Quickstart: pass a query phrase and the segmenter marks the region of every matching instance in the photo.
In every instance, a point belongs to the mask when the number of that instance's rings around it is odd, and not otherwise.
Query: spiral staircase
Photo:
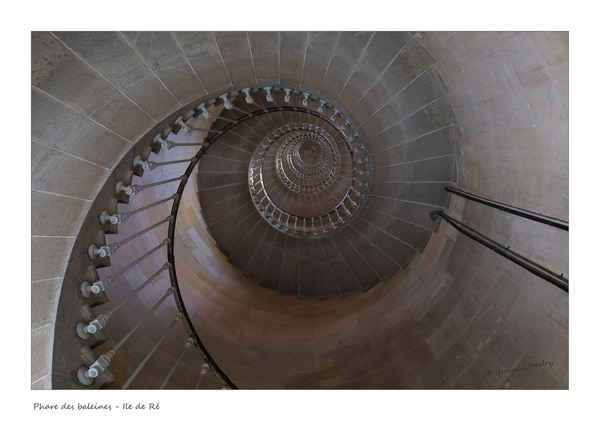
[[[306,99],[302,105],[302,96],[285,99],[285,91],[273,96],[273,103],[285,106],[240,123],[218,139],[203,156],[199,166],[199,196],[203,216],[216,243],[232,263],[260,285],[285,295],[324,299],[364,292],[381,282],[386,281],[425,246],[434,224],[421,222],[432,205],[420,204],[422,215],[403,219],[400,211],[383,213],[369,203],[367,196],[371,181],[370,159],[364,143],[347,117],[338,113],[335,118],[342,124],[343,130],[318,112],[319,101],[312,100],[310,93],[303,93]],[[453,174],[452,154],[424,158],[418,161],[399,161],[376,172],[375,184],[406,182],[410,181],[451,183]],[[437,164],[442,166],[426,175],[411,178],[405,174],[415,169],[426,172]],[[257,99],[255,107],[239,110],[251,114],[252,109],[266,109],[270,104]],[[231,112],[221,114],[223,119],[238,120],[243,114]],[[418,203],[418,197],[410,192],[403,194],[402,200]],[[445,193],[440,190],[438,202],[444,203]],[[453,144],[451,138],[444,143]]]
[[[262,388],[565,388],[568,369],[567,267],[563,256],[569,234],[480,204],[451,193],[454,185],[497,198],[526,207],[530,196],[505,194],[500,181],[481,178],[476,171],[512,179],[502,149],[481,167],[464,161],[465,155],[485,157],[487,152],[477,150],[479,134],[494,131],[465,117],[464,105],[440,75],[454,64],[439,48],[436,34],[376,33],[33,33],[33,114],[50,121],[74,112],[87,117],[70,127],[35,129],[34,172],[41,174],[71,165],[53,154],[65,150],[86,156],[85,162],[97,161],[92,140],[50,145],[55,132],[68,139],[78,132],[90,140],[89,120],[101,127],[99,139],[120,151],[108,162],[77,173],[94,180],[96,167],[105,168],[76,220],[57,305],[50,380],[53,388]],[[521,267],[505,259],[485,241],[474,242],[437,216],[448,212],[477,225],[477,230],[518,250]],[[109,97],[89,99],[99,107],[85,111],[86,94],[68,94],[68,81],[83,79],[88,89],[115,89],[138,108]],[[541,359],[556,361],[555,370],[523,378],[517,373],[489,376],[485,372]],[[44,195],[56,185],[62,200],[72,200],[84,186],[34,176],[33,195]],[[551,200],[563,191],[546,190],[544,213],[565,218],[565,209]],[[555,286],[534,275],[538,265],[556,279]],[[557,245],[549,251],[527,241],[531,236]],[[452,74],[453,87],[462,82],[460,71]],[[533,89],[545,85],[527,73]],[[64,202],[57,214],[73,215]],[[444,65],[437,64],[433,53],[445,57]],[[125,81],[126,65],[136,75]],[[526,119],[516,112],[513,123]]]

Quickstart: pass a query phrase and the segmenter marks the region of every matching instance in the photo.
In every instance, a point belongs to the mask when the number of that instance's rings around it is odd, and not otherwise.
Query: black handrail
[[[479,203],[525,218],[552,226],[563,230],[568,231],[568,222],[566,221],[536,213],[509,205],[473,194],[456,188],[451,186],[446,186],[445,190],[449,192]]]
[[[558,287],[568,293],[568,279],[564,278],[562,274],[558,274],[523,256],[511,250],[510,247],[503,245],[478,232],[473,228],[447,215],[441,211],[433,211],[431,216],[433,218],[440,216],[462,233],[499,254],[512,261],[530,272]]]

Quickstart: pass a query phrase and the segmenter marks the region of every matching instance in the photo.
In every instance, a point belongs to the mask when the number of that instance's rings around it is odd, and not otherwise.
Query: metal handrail
[[[518,216],[558,228],[563,230],[568,231],[568,222],[563,220],[527,210],[479,196],[456,188],[451,186],[446,186],[445,190],[451,193],[456,194],[470,200],[498,209]]]
[[[441,211],[433,211],[431,216],[433,218],[440,216],[459,231],[474,240],[515,263],[532,273],[554,285],[568,293],[568,279],[564,278],[563,274],[558,274],[543,266],[510,249],[510,246],[505,246],[478,232],[473,228],[447,215]]]
[[[271,108],[256,104],[258,109],[246,111],[234,106],[225,108],[241,111],[243,115],[233,119],[215,115],[208,109],[212,106],[222,105],[220,101],[226,101],[231,105],[229,96],[244,98],[248,104],[254,103],[251,88],[244,88],[245,97],[236,93],[228,93],[212,100],[201,103],[193,112],[178,116],[174,123],[179,129],[175,130],[170,126],[169,131],[156,134],[150,145],[154,151],[157,147],[168,150],[176,146],[201,146],[193,158],[161,163],[143,161],[139,155],[134,160],[134,167],[139,165],[145,170],[150,170],[163,165],[189,162],[183,176],[142,186],[126,186],[120,180],[114,191],[116,195],[124,191],[128,195],[135,194],[138,190],[180,180],[176,193],[172,196],[133,211],[111,215],[105,210],[100,217],[101,224],[116,224],[125,222],[129,216],[159,204],[172,200],[170,215],[163,221],[139,232],[144,233],[158,225],[168,221],[168,238],[156,248],[167,245],[167,263],[162,269],[144,283],[136,292],[156,278],[160,272],[168,268],[171,286],[161,300],[165,300],[169,295],[173,295],[179,312],[174,322],[181,319],[190,337],[186,343],[186,349],[193,343],[204,361],[199,382],[209,368],[224,388],[235,389],[235,385],[222,370],[206,349],[194,327],[183,300],[176,273],[174,250],[174,243],[177,215],[184,190],[192,172],[207,150],[226,133],[241,123],[267,113],[292,110],[316,116],[333,126],[347,145],[352,157],[359,151],[365,157],[357,159],[352,168],[353,181],[359,174],[362,180],[350,186],[343,200],[332,210],[316,217],[304,218],[285,212],[274,205],[270,199],[265,209],[270,205],[274,207],[270,217],[274,219],[275,211],[279,210],[278,223],[273,225],[277,227],[285,225],[289,231],[292,227],[298,233],[299,221],[303,232],[318,232],[334,228],[344,221],[338,211],[344,210],[343,217],[352,215],[346,206],[347,200],[350,208],[359,205],[349,196],[353,193],[358,202],[362,195],[355,188],[359,187],[366,191],[368,187],[368,159],[365,152],[364,144],[353,144],[358,133],[349,119],[345,117],[345,122],[340,126],[333,123],[340,114],[339,110],[329,105],[325,99],[317,99],[321,104],[316,112],[307,105],[303,107],[277,104]],[[90,386],[99,372],[107,368],[115,353],[116,348],[103,355],[89,367],[79,367],[78,378],[81,384]],[[165,138],[171,132],[177,133],[180,129],[185,132],[202,131],[211,136],[202,143],[187,144],[171,142]],[[201,116],[227,122],[220,130],[209,129],[196,129],[188,124],[189,119]],[[267,87],[262,89],[267,95],[267,102],[274,102],[272,93],[285,91],[287,104],[291,94],[304,96],[303,104],[307,104],[310,94],[285,87]],[[102,320],[88,324],[78,323],[80,338],[84,340],[99,329],[103,328],[112,313],[107,316],[101,315]],[[150,253],[147,253],[108,279],[110,281]],[[123,386],[128,386],[147,360],[145,359]],[[98,254],[95,246],[90,245],[90,260]],[[158,304],[135,326],[139,327]],[[326,105],[333,113],[328,117],[324,114]],[[100,289],[104,291],[110,286],[110,282],[105,282]],[[173,368],[161,386],[162,389],[172,374]],[[119,346],[130,337],[130,333],[119,342]],[[363,171],[356,168],[359,163],[364,163]],[[315,218],[320,222],[320,226],[315,226]],[[344,133],[349,127],[351,135]],[[334,214],[338,217],[336,221],[331,218]],[[135,238],[142,234],[135,234],[130,238]],[[325,217],[330,223],[323,223]],[[87,286],[85,280],[81,285]],[[88,289],[93,288],[100,280]],[[153,353],[158,345],[150,352]]]

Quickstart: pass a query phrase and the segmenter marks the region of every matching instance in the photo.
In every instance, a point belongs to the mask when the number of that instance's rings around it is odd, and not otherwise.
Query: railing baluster
[[[102,211],[98,220],[104,225],[108,222],[112,224],[118,224],[123,222],[131,216],[138,213],[168,201],[177,199],[180,196],[176,193],[171,196],[158,201],[146,206],[142,207],[138,209],[122,213],[116,213],[111,215],[105,210]]]
[[[310,96],[310,93],[308,93],[304,92],[303,95],[304,97],[302,101],[302,105],[308,108],[309,105],[308,100]]]
[[[198,389],[202,380],[207,372],[208,372],[209,366],[206,362],[202,366],[201,373],[200,371],[200,376],[196,384],[195,389]]]
[[[170,214],[167,218],[127,238],[118,242],[102,246],[98,248],[95,244],[90,244],[88,250],[88,254],[91,259],[95,259],[97,257],[105,257],[113,255],[120,247],[124,244],[165,223],[173,221],[174,217]]]
[[[228,98],[229,93],[224,94],[219,97],[224,100],[224,107],[229,110],[234,109],[245,114],[252,117],[252,113],[251,113],[236,106],[231,103]]]
[[[194,339],[190,337],[190,339],[189,337],[184,345],[183,349],[175,363],[161,384],[159,388],[160,390],[164,389],[166,385],[171,378],[182,359],[185,353],[190,347],[194,342]]]
[[[247,104],[253,104],[258,107],[264,112],[268,112],[269,111],[260,104],[261,103],[256,103],[250,92],[251,88],[246,88],[241,91],[245,93],[245,100]]]
[[[289,224],[290,214],[286,212],[287,217],[286,219],[285,226],[285,230],[288,231],[289,229]]]
[[[344,210],[347,215],[350,216],[351,214],[351,212],[346,208],[345,203],[344,204],[342,201],[341,206]]]
[[[209,145],[209,142],[196,143],[180,142],[170,142],[170,146],[171,145],[169,149],[172,149],[173,147],[177,147],[196,146],[205,147]]]
[[[164,270],[168,269],[172,265],[169,263],[166,264],[128,296],[118,305],[114,308],[102,314],[89,323],[87,324],[81,322],[76,325],[76,334],[82,339],[87,340],[90,334],[94,334],[105,327],[112,316],[131,299],[141,291],[146,286],[159,276]]]
[[[122,390],[127,389],[130,385],[135,379],[139,373],[168,335],[178,321],[181,320],[182,314],[178,312],[168,327],[163,334],[159,340],[142,361],[130,376],[121,388]]]
[[[352,199],[349,195],[347,197],[350,202],[352,207],[355,208],[359,205],[354,201]]]
[[[273,98],[274,99],[271,93],[271,91],[272,87],[264,87],[263,89],[267,92],[266,97],[267,102],[273,102]]]
[[[119,180],[115,186],[115,193],[119,194],[124,191],[126,195],[130,196],[134,195],[147,188],[154,187],[160,185],[169,183],[175,181],[186,181],[187,177],[183,174],[182,176],[149,184],[143,185],[135,185],[125,186],[122,180]]]
[[[171,286],[163,296],[129,332],[114,347],[98,358],[95,362],[91,364],[89,368],[84,367],[80,367],[77,372],[77,377],[80,383],[84,385],[91,385],[94,379],[100,375],[100,373],[106,370],[118,350],[135,332],[174,291],[174,287]]]
[[[146,161],[143,160],[139,154],[133,159],[133,166],[135,167],[139,165],[145,170],[151,171],[152,170],[159,166],[163,166],[168,165],[189,162],[196,162],[197,158],[195,157],[188,159],[179,160],[162,162]]]
[[[154,143],[159,143],[161,144],[161,148],[166,149],[171,149],[172,145],[172,142],[167,140],[162,137],[162,133],[159,133],[154,137],[153,142]]]
[[[175,147],[188,146],[202,146],[200,147],[208,146],[209,143],[205,142],[199,143],[192,143],[182,142],[184,143],[178,142],[174,142],[167,139],[163,139],[161,134],[157,134],[153,141],[155,142],[153,143],[160,143],[162,148],[168,150],[169,150]]]
[[[182,116],[179,116],[175,122],[175,124],[176,124],[180,125],[183,131],[187,133],[194,132],[192,131],[197,131],[211,133],[223,133],[223,131],[221,130],[217,130],[202,128],[197,128],[190,125],[184,122]]]
[[[319,113],[323,113],[325,104],[327,104],[326,100],[320,99],[320,104],[317,109],[318,114]]]
[[[205,103],[202,103],[196,108],[202,111],[202,115],[207,119],[214,118],[226,121],[233,123],[237,123],[237,120],[235,120],[216,115],[206,109],[206,107]]]
[[[175,121],[175,124],[180,125],[181,129],[185,132],[189,132],[190,130],[190,126],[183,120],[183,116],[180,115]]]
[[[335,121],[340,112],[335,107],[333,113],[330,117],[330,120],[333,121]]]
[[[210,133],[217,133],[221,134],[224,132],[221,130],[208,129],[202,128],[198,128],[190,126],[189,125],[190,129],[186,132],[192,132],[196,131]]]
[[[90,297],[92,293],[97,294],[107,289],[114,280],[119,276],[136,265],[143,260],[148,257],[160,248],[170,243],[170,238],[167,238],[157,246],[142,256],[137,259],[121,270],[113,275],[99,280],[90,285],[87,281],[83,281],[80,287],[81,294],[85,297]]]

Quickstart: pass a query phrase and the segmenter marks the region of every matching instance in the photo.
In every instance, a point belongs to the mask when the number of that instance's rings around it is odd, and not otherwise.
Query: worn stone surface
[[[38,280],[56,278],[62,277],[67,264],[67,260],[74,243],[76,239],[68,237],[32,237],[31,244],[31,274],[32,280]]]
[[[34,191],[31,192],[31,206],[32,212],[35,216],[31,222],[31,234],[38,236],[68,236],[73,237],[77,235],[86,213],[89,208],[90,203],[85,200]],[[57,221],[54,220],[55,215],[62,215],[61,219]]]
[[[32,50],[33,54],[32,69],[32,85],[71,107],[82,114],[89,117],[130,141],[136,141],[147,130],[153,125],[154,121],[135,104],[116,89],[84,62],[72,53],[60,42],[50,34],[42,32],[32,32]]]
[[[229,78],[237,84],[249,84],[256,83],[256,77],[253,66],[253,63],[248,33],[242,32],[234,32],[225,31],[221,32],[214,32],[213,34],[218,47]]]
[[[123,34],[115,32],[54,32],[55,35],[99,73],[156,120],[160,119],[180,104],[178,100],[159,77],[158,73],[133,50],[134,46]]]
[[[52,357],[54,325],[46,325],[32,330],[31,336],[32,348],[39,351],[32,353],[31,370],[31,380],[32,384],[38,383],[51,374],[51,363]]]
[[[93,193],[103,184],[110,174],[108,170],[104,168],[85,161],[32,141],[31,151],[32,155],[32,189],[57,194],[89,200],[93,199]]]
[[[122,32],[122,35],[143,61],[151,72],[156,76],[169,92],[181,105],[206,94],[207,92],[172,34],[167,32]]]
[[[31,307],[32,308],[31,323],[32,329],[37,329],[54,323],[56,315],[55,310],[57,306],[60,292],[60,288],[62,280],[61,278],[57,278],[53,279],[42,280],[31,283],[31,294],[32,298]]]
[[[32,139],[39,143],[80,158],[106,168],[112,168],[122,156],[123,152],[132,145],[129,141],[108,130],[92,120],[67,107],[51,97],[36,89],[32,89],[32,113],[35,117],[32,121]]]

